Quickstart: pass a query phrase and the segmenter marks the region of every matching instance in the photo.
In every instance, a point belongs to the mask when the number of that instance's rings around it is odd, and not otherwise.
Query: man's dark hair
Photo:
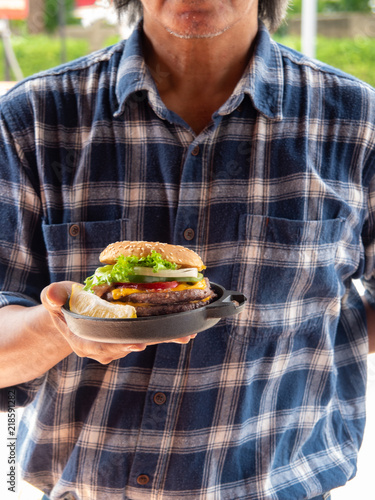
[[[259,17],[267,26],[270,30],[272,32],[276,31],[281,24],[285,16],[289,2],[289,0],[259,0],[259,7],[258,9]],[[133,24],[142,14],[142,5],[140,0],[114,0],[114,5],[120,15],[126,12],[129,20]]]
[[[271,32],[275,32],[279,27],[285,18],[290,0],[259,0],[258,11],[258,16],[267,26]]]

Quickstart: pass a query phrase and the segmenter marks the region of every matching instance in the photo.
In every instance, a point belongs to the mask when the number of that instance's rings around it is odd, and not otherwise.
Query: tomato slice
[[[118,284],[119,289],[120,288],[129,288],[136,289],[144,291],[145,290],[160,290],[171,289],[177,287],[180,283],[176,281],[167,281],[165,282],[140,283],[126,283]]]

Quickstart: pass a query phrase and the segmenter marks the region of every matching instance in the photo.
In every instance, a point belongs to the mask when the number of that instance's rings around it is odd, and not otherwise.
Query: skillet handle
[[[238,292],[234,291],[230,291],[226,290],[223,295],[220,299],[208,305],[206,309],[207,317],[210,318],[222,318],[231,316],[240,313],[244,309],[247,298],[242,294]]]

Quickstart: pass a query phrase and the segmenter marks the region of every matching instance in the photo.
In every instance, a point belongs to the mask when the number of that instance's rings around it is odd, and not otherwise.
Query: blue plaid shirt
[[[207,277],[225,287],[243,292],[249,298],[245,311],[200,334],[188,345],[162,344],[105,365],[72,354],[39,379],[16,387],[18,405],[26,406],[18,434],[17,454],[23,477],[55,499],[64,497],[84,500],[160,498],[164,500],[213,499],[296,500],[312,498],[343,484],[356,473],[356,458],[364,430],[367,341],[364,309],[352,281],[362,277],[372,301],[375,230],[374,153],[375,93],[369,86],[273,42],[265,28],[260,27],[253,59],[227,102],[213,115],[211,123],[198,135],[161,101],[154,82],[166,76],[160,71],[149,72],[141,55],[141,24],[127,41],[58,68],[33,77],[15,87],[1,100],[0,191],[1,238],[0,257],[1,304],[36,304],[42,288],[50,282],[67,279],[80,282],[99,265],[98,254],[109,243],[118,240],[157,240],[188,246],[199,253],[207,265]]]

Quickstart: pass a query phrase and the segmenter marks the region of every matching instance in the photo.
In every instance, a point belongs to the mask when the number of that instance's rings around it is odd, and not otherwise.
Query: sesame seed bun
[[[194,267],[201,271],[206,267],[198,254],[191,250],[182,246],[157,242],[135,241],[123,241],[110,244],[103,250],[98,259],[103,263],[108,264],[115,264],[116,260],[120,255],[129,256],[134,255],[138,257],[144,257],[151,254],[153,250],[154,250],[161,255],[163,259],[176,263],[180,267],[185,268],[190,267]]]

